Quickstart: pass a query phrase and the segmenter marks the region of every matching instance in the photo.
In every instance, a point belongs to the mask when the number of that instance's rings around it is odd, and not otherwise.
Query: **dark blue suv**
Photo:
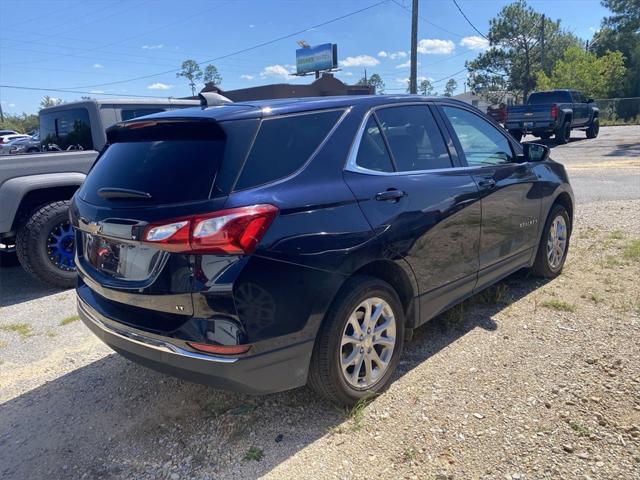
[[[346,404],[383,389],[389,382],[400,357],[406,333],[457,303],[524,266],[545,277],[558,276],[566,258],[572,226],[573,196],[564,167],[550,160],[547,146],[517,143],[500,126],[471,106],[454,100],[408,96],[348,96],[264,101],[213,106],[161,113],[118,124],[108,131],[108,142],[71,204],[71,221],[76,230],[79,314],[87,326],[117,352],[151,368],[224,389],[256,393],[281,391],[307,384],[334,402]]]

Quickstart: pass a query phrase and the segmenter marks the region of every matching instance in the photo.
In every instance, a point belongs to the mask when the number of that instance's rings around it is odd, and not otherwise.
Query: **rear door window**
[[[397,167],[398,171],[403,172],[420,171],[434,169],[452,168],[452,164],[449,154],[439,129],[430,111],[426,105],[413,105],[380,109],[375,111],[387,140]]]
[[[368,120],[361,138],[356,159],[356,165],[364,169],[381,172],[394,172],[394,167],[391,158],[387,149],[380,129],[373,115],[368,118]]]
[[[93,145],[91,129],[88,111],[84,108],[78,108],[40,114],[40,130],[42,138],[42,144],[47,145],[52,144],[58,147],[62,150],[93,150]]]
[[[251,150],[236,184],[235,191],[260,185],[283,178],[299,170],[310,158],[335,125],[342,114],[342,110],[329,111],[298,114],[263,119]]]

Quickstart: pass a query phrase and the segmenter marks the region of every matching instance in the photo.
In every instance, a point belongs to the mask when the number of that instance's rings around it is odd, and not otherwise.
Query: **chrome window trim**
[[[456,172],[461,171],[476,170],[480,167],[472,166],[456,167],[420,170],[389,172],[384,172],[368,169],[357,165],[357,156],[362,137],[368,121],[371,116],[376,110],[388,108],[410,106],[423,106],[427,108],[431,104],[425,100],[424,102],[412,102],[388,104],[376,106],[369,109],[363,117],[349,152],[344,170],[364,174],[382,176],[417,175],[431,173]],[[434,114],[434,121],[437,121]]]

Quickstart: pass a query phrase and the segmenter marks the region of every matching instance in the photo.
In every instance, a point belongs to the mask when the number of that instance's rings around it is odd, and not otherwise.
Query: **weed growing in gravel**
[[[204,404],[203,408],[207,415],[215,418],[229,410],[231,407],[227,401],[223,398],[219,396],[215,395]]]
[[[625,238],[625,234],[623,231],[619,230],[615,230],[611,232],[610,231],[609,237],[610,239],[615,240],[621,240]]]
[[[414,461],[416,457],[416,451],[412,448],[406,448],[403,454],[403,460],[408,463]]]
[[[453,326],[461,325],[464,321],[464,314],[465,302],[462,303],[458,304],[446,311],[442,315],[446,324]]]
[[[570,427],[575,431],[577,435],[581,437],[590,435],[590,431],[588,428],[581,424],[576,422],[570,422]]]
[[[505,304],[509,302],[509,288],[505,283],[501,283],[487,288],[473,297],[471,298],[472,303],[478,303],[489,306],[497,306]]]
[[[80,320],[80,319],[78,315],[75,315],[67,317],[60,321],[60,325],[63,326],[64,326],[77,321]]]
[[[245,460],[249,461],[253,460],[255,461],[259,461],[264,457],[264,453],[262,449],[261,449],[257,447],[253,446],[249,448],[245,454],[244,459]]]
[[[46,336],[49,338],[53,338],[57,336],[57,333],[52,330],[48,330],[46,333]]]
[[[10,332],[16,333],[25,338],[33,335],[31,328],[28,324],[24,323],[16,323],[0,326],[0,330]]]
[[[547,300],[542,302],[541,305],[544,307],[560,311],[574,312],[576,309],[575,305],[562,300],[556,299]]]
[[[607,255],[603,260],[603,267],[606,268],[612,268],[622,266],[626,264],[618,259],[620,258],[610,255]]]
[[[346,418],[352,420],[352,425],[351,430],[356,431],[360,430],[362,427],[362,423],[364,419],[365,415],[364,411],[367,405],[372,402],[376,395],[369,395],[360,399],[353,407],[345,409],[343,412]]]
[[[627,244],[624,250],[623,255],[624,258],[629,260],[636,261],[640,261],[640,240],[633,240]]]
[[[595,293],[591,293],[589,297],[591,301],[592,301],[596,304],[598,304],[604,302],[604,298],[600,296]]]

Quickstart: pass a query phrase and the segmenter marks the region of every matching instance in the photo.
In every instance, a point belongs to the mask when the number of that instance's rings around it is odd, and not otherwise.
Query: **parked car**
[[[81,183],[106,141],[105,129],[117,122],[148,114],[198,105],[198,100],[148,99],[120,99],[116,100],[90,100],[68,103],[43,109],[39,113],[40,132],[44,152],[17,156],[12,155],[0,158],[0,265],[14,265],[16,252],[23,268],[39,280],[60,288],[72,288],[75,284],[75,267],[73,261],[73,236],[68,220],[68,201]]]
[[[559,275],[566,257],[573,220],[573,196],[564,167],[548,158],[549,148],[543,145],[519,145],[500,126],[469,105],[452,99],[377,95],[259,101],[163,113],[116,125],[107,131],[108,145],[71,201],[70,214],[76,237],[77,296],[80,319],[103,341],[128,358],[158,370],[223,389],[262,394],[309,384],[332,402],[348,404],[388,386],[399,360],[405,336],[434,316],[525,266],[544,278]]]
[[[19,139],[30,138],[30,136],[25,134],[19,134],[13,133],[15,134],[8,134],[0,136],[0,145],[3,145],[16,140]]]
[[[0,129],[0,137],[7,135],[17,134],[18,132],[8,129]]]
[[[10,141],[10,142],[0,145],[0,155],[4,155],[26,153],[35,153],[41,151],[39,136],[39,133],[34,135],[23,138],[18,138]]]
[[[585,130],[587,138],[596,138],[599,132],[599,109],[593,105],[593,99],[588,99],[580,92],[572,90],[553,90],[549,91],[534,92],[528,97],[526,105],[508,107],[505,128],[519,141],[525,134],[530,133],[542,139],[549,139],[553,134],[557,144],[564,144],[569,142],[571,131],[575,129]]]

